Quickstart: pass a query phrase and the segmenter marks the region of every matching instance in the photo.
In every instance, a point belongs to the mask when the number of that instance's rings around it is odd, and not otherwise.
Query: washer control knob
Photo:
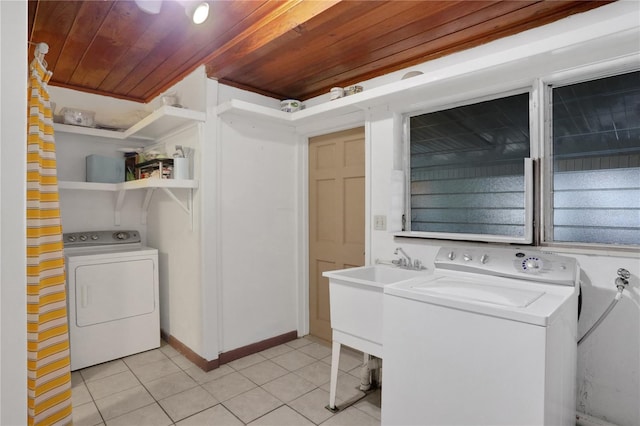
[[[70,236],[66,239],[70,242],[74,242],[76,241],[76,237],[72,235]]]
[[[450,251],[447,256],[449,260],[454,260],[456,256],[454,251]]]
[[[79,238],[81,241],[85,241],[87,240],[87,236],[85,235],[80,235]]]
[[[119,232],[115,234],[115,238],[118,240],[124,240],[128,238],[128,235],[125,233],[123,232]]]
[[[93,234],[92,236],[91,234],[91,240],[95,240],[94,241],[99,239],[99,236],[97,234]]]
[[[472,260],[472,256],[468,254],[464,254],[463,257],[464,261],[468,261],[467,262]]]
[[[488,255],[487,254],[483,254],[480,259],[480,262],[483,264],[487,263],[488,259]]]

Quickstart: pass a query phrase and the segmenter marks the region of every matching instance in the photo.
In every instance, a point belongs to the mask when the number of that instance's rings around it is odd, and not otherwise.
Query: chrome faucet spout
[[[412,261],[411,257],[407,255],[407,254],[401,247],[397,247],[394,252],[395,255],[399,255],[397,254],[400,253],[406,258],[406,261],[408,265],[412,265]]]

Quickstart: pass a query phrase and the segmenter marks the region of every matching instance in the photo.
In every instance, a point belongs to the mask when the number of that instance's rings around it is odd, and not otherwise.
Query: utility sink
[[[414,279],[420,280],[428,275],[424,270],[411,270],[398,267],[383,265],[372,265],[347,269],[324,272],[323,276],[329,278],[331,324],[333,332],[333,339],[367,353],[380,357],[382,348],[382,323],[383,289],[387,285]]]
[[[361,390],[367,390],[369,385],[365,379],[369,370],[367,358],[371,355],[383,359],[382,328],[383,310],[383,290],[386,285],[414,280],[418,282],[423,281],[427,274],[424,270],[411,270],[398,267],[383,265],[373,265],[340,270],[324,272],[323,276],[329,278],[330,302],[330,315],[332,331],[332,353],[329,410],[335,410],[336,393],[341,345],[347,345],[364,353],[363,365],[361,375]]]
[[[368,266],[346,269],[335,271],[326,272],[322,274],[330,279],[342,280],[364,285],[382,286],[413,278],[420,276],[425,276],[425,271],[412,270],[383,265]]]

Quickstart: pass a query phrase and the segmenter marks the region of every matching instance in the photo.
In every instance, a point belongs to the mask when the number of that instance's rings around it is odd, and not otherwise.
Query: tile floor
[[[380,425],[380,390],[365,396],[358,388],[362,354],[343,347],[341,355],[337,394],[337,406],[364,396],[353,405],[334,414],[323,408],[328,405],[331,355],[330,347],[309,337],[304,337],[231,362],[209,372],[204,372],[163,341],[160,348],[84,369],[72,373],[73,417],[74,425],[141,426],[186,425],[272,425],[276,426],[319,425]]]

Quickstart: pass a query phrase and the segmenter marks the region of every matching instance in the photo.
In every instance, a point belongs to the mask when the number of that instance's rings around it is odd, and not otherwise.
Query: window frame
[[[539,218],[535,231],[537,245],[552,248],[566,248],[608,250],[624,252],[636,252],[640,250],[640,246],[636,245],[554,241],[553,236],[553,131],[553,116],[552,93],[554,88],[563,87],[609,77],[640,71],[640,66],[634,63],[613,61],[609,63],[599,64],[578,68],[537,80],[541,109],[543,113],[542,128],[543,136],[540,146],[540,172],[537,179],[540,190],[537,195],[540,199],[540,209],[536,212]]]
[[[437,239],[465,241],[522,244],[532,244],[535,238],[534,219],[535,190],[534,155],[534,145],[539,136],[538,131],[538,111],[539,103],[535,101],[536,95],[536,87],[532,85],[518,87],[496,92],[485,95],[448,103],[437,104],[426,109],[421,109],[408,112],[402,115],[403,134],[402,138],[404,181],[404,210],[403,231],[394,233],[396,236],[429,239]],[[416,116],[455,108],[503,98],[528,92],[529,98],[528,102],[529,116],[529,157],[524,158],[524,194],[525,198],[524,209],[525,216],[524,221],[524,234],[521,238],[502,235],[458,233],[415,231],[411,231],[411,196],[410,133],[410,119]]]
[[[524,84],[502,90],[498,89],[480,96],[473,96],[453,102],[436,103],[426,108],[411,110],[401,115],[402,131],[401,147],[402,151],[402,167],[405,173],[403,231],[392,233],[397,237],[402,237],[443,240],[517,244],[544,247],[551,249],[571,249],[591,251],[638,252],[640,246],[619,244],[571,242],[557,242],[553,240],[553,182],[552,91],[554,87],[561,87],[632,72],[640,71],[640,64],[632,58],[625,57],[579,67],[564,71],[538,77],[530,80],[529,85]],[[532,189],[531,194],[525,195],[532,199],[525,204],[525,230],[526,242],[521,239],[479,234],[457,234],[415,231],[410,230],[411,195],[410,178],[410,138],[409,119],[414,116],[501,98],[529,92],[529,115],[531,179]]]

